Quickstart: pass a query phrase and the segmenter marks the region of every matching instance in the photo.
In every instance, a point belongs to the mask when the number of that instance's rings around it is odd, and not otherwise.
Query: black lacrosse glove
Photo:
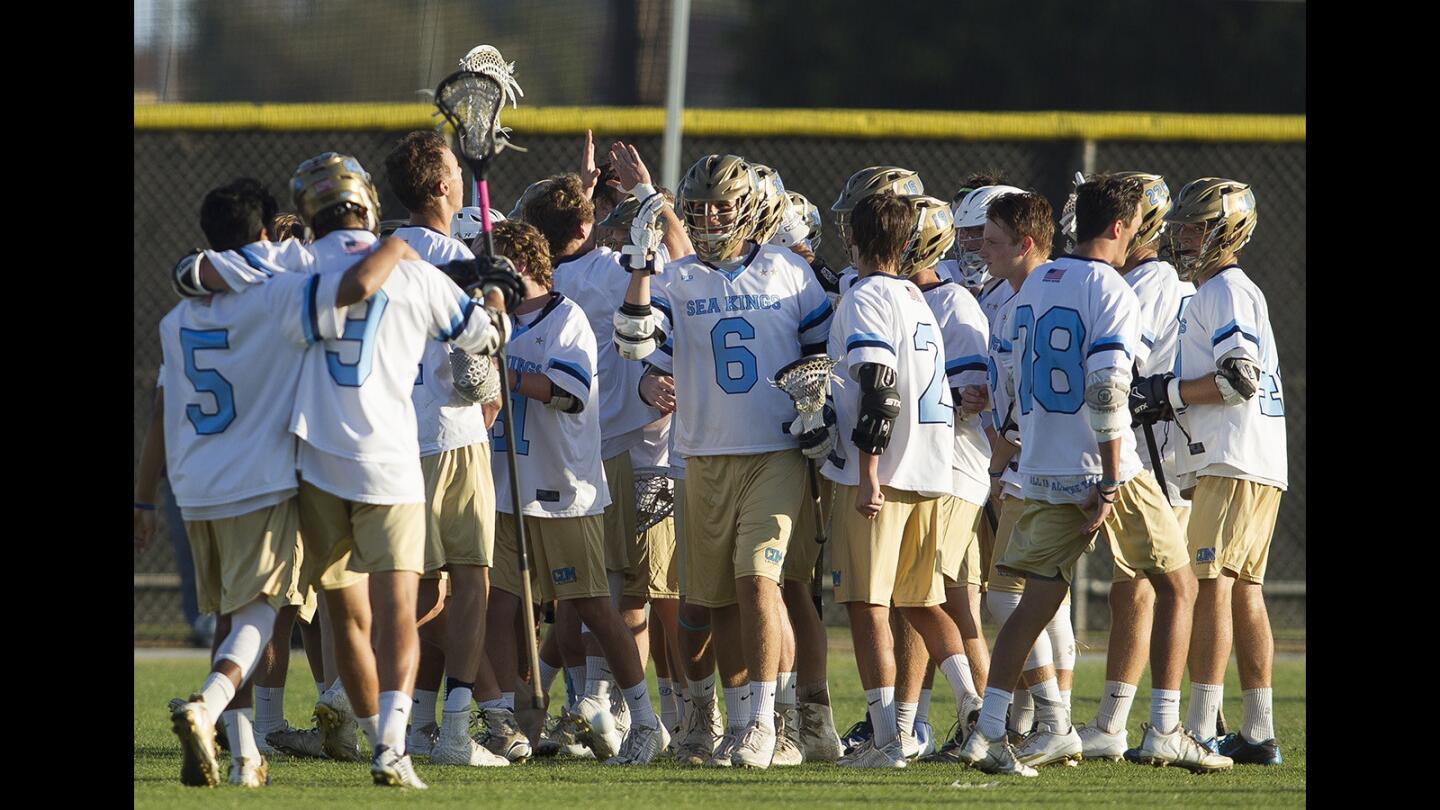
[[[1173,408],[1168,397],[1168,383],[1175,377],[1170,372],[1146,377],[1136,377],[1132,383],[1128,403],[1132,416],[1132,427],[1155,424],[1160,421],[1171,421],[1175,418]]]
[[[810,265],[821,286],[828,293],[839,294],[839,276],[832,271],[818,255]]]
[[[523,299],[523,288],[512,262],[505,256],[478,256],[473,259],[452,261],[438,268],[449,278],[468,293],[474,295],[477,291],[482,295],[495,288],[501,292],[507,312],[512,311]]]

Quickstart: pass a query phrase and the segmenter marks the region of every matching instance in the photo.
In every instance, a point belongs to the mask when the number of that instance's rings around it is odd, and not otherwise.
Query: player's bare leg
[[[986,686],[989,667],[989,651],[980,620],[980,592],[978,587],[970,584],[958,584],[946,578],[946,601],[942,607],[955,623],[961,635],[965,653],[974,682],[975,694],[983,695]]]
[[[402,571],[382,571],[369,574],[370,595],[378,654],[375,658],[379,692],[378,701],[381,743],[404,755],[406,728],[412,704],[411,694],[419,662],[419,637],[414,616],[420,578],[418,573]]]
[[[1167,723],[1173,712],[1175,722],[1169,727],[1160,727],[1161,732],[1166,732],[1179,723],[1178,712],[1179,692],[1192,639],[1192,625],[1197,595],[1197,581],[1192,569],[1186,567],[1171,573],[1149,576],[1156,593],[1156,604],[1151,641],[1152,717],[1162,710],[1153,705],[1154,701],[1164,701],[1163,716]],[[1220,673],[1223,678],[1224,659],[1220,659]],[[1229,654],[1228,632],[1225,656]],[[1173,710],[1168,704],[1173,699]]]
[[[257,748],[263,753],[270,753],[271,748],[264,738],[270,733],[286,727],[284,715],[284,690],[287,679],[290,654],[290,642],[299,606],[292,605],[281,608],[276,615],[273,634],[263,650],[253,678],[255,711],[254,730]]]
[[[915,725],[926,671],[930,659],[921,636],[905,617],[905,611],[891,609],[890,617],[896,671],[895,697],[897,728],[902,744],[902,749],[908,759],[926,752],[921,750],[923,742],[917,738]]]
[[[809,583],[786,579],[783,584],[784,605],[794,634],[796,651],[796,701],[799,716],[801,745],[806,761],[834,761],[842,753],[831,710],[827,678],[828,640],[825,627],[814,608]]]
[[[299,623],[304,650],[317,691],[317,697],[328,684],[334,680],[333,661],[331,663],[332,670],[327,672],[324,651],[323,625],[319,606],[309,622],[301,621]],[[329,681],[325,680],[329,675]]]
[[[439,735],[439,725],[436,718],[436,707],[445,673],[447,661],[443,644],[448,625],[448,605],[436,616],[418,629],[420,641],[420,657],[416,676],[410,728],[407,737],[406,751],[416,755],[430,756]],[[423,594],[416,613],[426,613],[434,609],[425,607]],[[422,580],[421,589],[423,593],[426,580]]]
[[[735,579],[738,617],[750,689],[750,717],[746,731],[732,752],[732,762],[737,765],[764,768],[769,766],[775,751],[776,733],[774,715],[778,676],[786,621],[780,589],[777,583],[760,576],[740,576]]]
[[[1275,742],[1272,702],[1272,673],[1274,650],[1273,636],[1261,584],[1237,580],[1233,587],[1232,609],[1234,625],[1235,648],[1244,703],[1242,722],[1238,736],[1229,738],[1224,753],[1239,762],[1250,764],[1280,764],[1282,760]]]
[[[1130,711],[1150,648],[1155,596],[1154,589],[1145,577],[1113,582],[1109,596],[1111,627],[1106,658],[1106,678],[1097,713],[1092,724],[1080,730],[1085,757],[1115,759],[1128,747],[1126,728]]]
[[[749,684],[750,676],[744,651],[739,608],[738,604],[709,610],[710,624],[713,637],[713,654],[723,692],[726,713],[724,738],[715,751],[715,757],[708,763],[726,768],[731,764],[730,752],[748,727],[753,715]]]
[[[650,652],[649,635],[649,628],[646,616],[645,607],[648,600],[644,597],[631,596],[625,595],[619,599],[619,612],[622,621],[633,637],[633,642],[643,669],[647,661]]]
[[[626,627],[608,597],[590,597],[563,601],[562,605],[570,604],[601,646],[631,714],[631,730],[625,739],[626,745],[617,750],[608,750],[613,740],[600,735],[590,735],[592,751],[599,745],[601,749],[595,751],[597,758],[608,759],[614,757],[617,765],[648,761],[665,746],[665,734],[649,700],[645,675],[630,629]],[[590,694],[587,682],[587,693],[576,709],[591,724],[607,722],[610,717],[609,706]]]
[[[800,765],[803,761],[799,735],[799,721],[797,701],[797,648],[795,632],[784,604],[782,589],[778,607],[774,615],[778,620],[780,635],[780,646],[775,685],[773,723],[776,732],[774,752],[771,764],[779,766]]]
[[[371,605],[367,581],[361,581],[344,588],[327,590],[321,604],[327,618],[326,638],[333,643],[336,670],[342,689],[329,688],[316,705],[316,719],[325,744],[325,753],[333,759],[356,762],[360,757],[358,741],[354,738],[355,727],[349,725],[352,717],[373,748],[381,742],[379,730],[379,686],[374,649],[371,643]],[[406,618],[413,621],[413,608],[407,608]]]
[[[473,565],[451,565],[450,572],[452,593],[446,607],[444,640],[445,656],[451,675],[447,679],[444,712],[446,724],[457,718],[467,720],[474,694],[475,683],[465,676],[475,672],[480,665],[484,644],[488,598],[488,567]]]
[[[1024,592],[1013,612],[1004,620],[992,651],[988,683],[977,728],[981,739],[976,739],[973,732],[965,748],[970,750],[972,739],[977,747],[982,740],[1001,740],[1005,735],[1006,712],[1032,649],[1064,599],[1069,585],[1062,579],[1048,579],[1032,576],[1027,578]],[[1042,677],[1050,673],[1042,670],[1038,675]]]

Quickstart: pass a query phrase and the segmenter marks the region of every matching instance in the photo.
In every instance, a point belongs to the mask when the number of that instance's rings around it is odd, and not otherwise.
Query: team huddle
[[[1287,467],[1279,360],[1264,295],[1236,262],[1256,227],[1256,196],[1244,182],[1201,177],[1172,197],[1163,177],[1137,171],[1078,178],[1058,224],[1068,249],[1052,260],[1057,220],[1047,199],[979,173],[948,202],[927,195],[917,173],[885,165],[850,175],[830,212],[852,265],[836,272],[817,257],[822,216],[772,168],[730,154],[701,157],[673,192],[657,188],[635,147],[616,142],[599,166],[588,134],[577,171],[532,183],[508,214],[466,206],[460,162],[437,132],[407,134],[386,158],[383,171],[408,217],[384,222],[372,178],[355,158],[330,151],[301,163],[290,184],[297,222],[256,181],[243,179],[210,191],[200,209],[209,248],[181,259],[170,279],[182,300],[160,322],[163,362],[134,492],[136,544],[154,534],[158,483],[168,477],[193,550],[199,608],[219,615],[210,673],[194,694],[169,704],[187,786],[221,783],[220,745],[229,747],[231,785],[264,786],[276,755],[363,762],[363,735],[375,784],[425,788],[411,758],[457,767],[508,766],[551,755],[638,766],[663,757],[694,766],[768,768],[819,762],[870,769],[933,761],[1028,777],[1040,766],[1101,758],[1206,772],[1282,762],[1271,719],[1273,642],[1261,589]],[[1067,595],[1078,559],[1104,541],[1114,561],[1105,687],[1095,719],[1077,727],[1069,711],[1076,654]],[[842,737],[830,707],[820,577],[846,611],[868,713]],[[298,620],[315,681],[314,727],[292,728],[282,713],[290,637]],[[1242,724],[1230,730],[1219,707],[1232,643],[1244,696]],[[1152,683],[1150,716],[1134,745],[1125,729],[1148,653]],[[931,724],[929,699],[937,668],[951,687],[958,714]],[[531,705],[562,676],[565,706]],[[981,599],[1001,628],[991,650],[981,627]],[[1181,687],[1188,664],[1191,699],[1181,723]]]

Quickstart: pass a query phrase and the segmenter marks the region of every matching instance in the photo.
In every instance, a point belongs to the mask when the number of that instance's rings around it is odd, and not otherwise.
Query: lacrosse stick
[[[642,468],[635,471],[635,493],[637,520],[637,539],[650,529],[672,515],[674,510],[674,485],[672,480],[667,477],[665,470],[658,468]]]
[[[489,163],[508,143],[499,141],[499,112],[506,99],[513,104],[519,88],[511,74],[513,66],[505,64],[492,46],[479,46],[462,60],[462,69],[443,79],[435,91],[435,106],[457,132],[461,156],[475,175],[482,222],[481,254],[487,259],[494,256],[493,235],[487,179]],[[518,550],[518,568],[523,591],[522,600],[533,708],[543,711],[544,700],[539,673],[538,645],[533,631],[535,620],[527,540],[522,512],[516,457],[512,391],[507,373],[500,373],[503,428],[509,447],[506,457]],[[497,353],[503,370],[509,368],[502,346]]]
[[[514,77],[514,62],[505,63],[498,50],[492,46],[483,45],[474,48],[458,61],[458,67],[462,70],[490,75],[501,84],[503,96],[500,107],[508,101],[512,108],[516,108],[518,97],[523,97],[523,91]],[[479,205],[480,192],[479,187],[480,179],[472,178],[471,192],[471,205]],[[508,142],[509,129],[497,126],[497,133]],[[511,146],[523,152],[528,150]]]
[[[501,395],[501,380],[490,358],[485,356],[472,355],[459,349],[452,349],[449,355],[453,379],[453,387],[462,398],[471,403],[482,404],[499,399]]]
[[[1161,463],[1161,458],[1151,422],[1147,422],[1142,425],[1147,446],[1148,454],[1152,464],[1152,470],[1167,505],[1171,505],[1165,475]],[[1140,377],[1138,363],[1133,366],[1132,371],[1133,376],[1138,379]]]
[[[777,372],[772,384],[790,396],[801,419],[823,411],[833,375],[832,370],[838,361],[823,354],[812,354],[789,363]],[[819,502],[820,497],[814,460],[806,458],[812,508],[816,527],[815,543],[823,545],[828,541]],[[823,619],[823,608],[821,592],[824,552],[823,547],[817,557],[812,579],[812,597],[817,611]]]

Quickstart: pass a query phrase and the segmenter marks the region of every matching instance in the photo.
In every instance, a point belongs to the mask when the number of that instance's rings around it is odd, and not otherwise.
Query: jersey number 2
[[[372,372],[376,333],[389,299],[384,290],[379,290],[368,300],[365,316],[358,318],[347,318],[340,341],[360,343],[357,361],[348,363],[342,360],[339,351],[326,351],[326,357],[329,373],[337,384],[347,387],[361,387]]]
[[[931,351],[934,355],[934,373],[920,399],[919,410],[919,423],[941,423],[953,426],[953,403],[945,401],[948,387],[945,383],[944,361],[936,341],[939,335],[932,324],[919,322],[913,337],[913,348],[919,352]]]
[[[194,403],[188,404],[185,409],[187,418],[199,435],[212,435],[224,432],[236,418],[233,386],[219,371],[197,367],[196,352],[203,350],[228,350],[228,329],[193,330],[181,328],[180,339],[184,357],[185,374],[197,393],[209,393],[215,398],[216,410],[208,414],[201,405]]]

